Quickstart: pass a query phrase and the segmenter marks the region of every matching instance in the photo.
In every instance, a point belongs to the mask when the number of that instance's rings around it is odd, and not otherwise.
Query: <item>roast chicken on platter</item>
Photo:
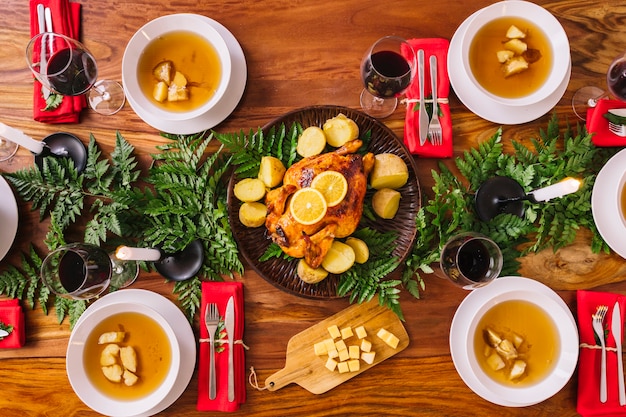
[[[267,215],[265,224],[271,238],[287,255],[297,258],[304,258],[305,262],[314,269],[320,266],[334,239],[350,236],[356,229],[362,216],[364,200],[367,188],[367,178],[374,165],[374,156],[371,152],[363,156],[355,152],[362,146],[362,140],[353,140],[332,152],[305,158],[291,166],[285,173],[282,186],[268,192],[266,196]],[[298,189],[310,186],[314,177],[320,173],[329,170],[340,172],[347,179],[348,189],[345,198],[337,206],[329,207],[323,219],[313,225],[303,225],[295,220],[289,211],[289,199]]]

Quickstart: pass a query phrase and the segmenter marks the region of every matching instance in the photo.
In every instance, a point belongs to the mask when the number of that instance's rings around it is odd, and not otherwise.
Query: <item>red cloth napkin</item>
[[[67,0],[30,0],[29,4],[30,8],[30,33],[32,38],[39,33],[39,28],[37,10],[37,5],[42,4],[46,7],[50,8],[53,25],[53,31],[73,38],[78,39],[80,28],[80,11],[81,5]],[[64,96],[62,102],[56,109],[45,111],[46,101],[43,96],[41,83],[34,79],[33,116],[34,120],[45,123],[78,123],[80,111],[86,106],[86,99],[84,95],[78,96]]]
[[[411,153],[425,157],[438,158],[447,158],[453,155],[452,130],[452,123],[449,105],[447,101],[450,89],[450,85],[447,67],[447,58],[449,46],[449,40],[441,38],[428,38],[424,39],[412,39],[408,40],[416,52],[420,49],[425,51],[424,88],[425,100],[431,97],[430,67],[429,60],[431,55],[435,55],[437,59],[437,90],[440,112],[440,119],[442,127],[442,145],[433,145],[428,141],[421,147],[419,137],[419,123],[417,102],[409,102],[407,106],[404,134],[404,142]],[[417,75],[405,93],[408,100],[419,100],[419,83]]]
[[[607,147],[626,146],[626,137],[620,137],[610,132],[608,128],[608,120],[603,116],[611,109],[626,108],[626,102],[616,100],[604,99],[597,100],[596,106],[588,110],[586,120],[588,133],[593,133],[592,141],[596,146]]]
[[[24,313],[17,299],[0,301],[0,322],[4,326],[11,326],[13,327],[8,336],[5,336],[0,342],[0,348],[17,348],[22,347],[25,343]]]
[[[202,411],[222,411],[233,412],[238,410],[241,404],[246,401],[246,378],[244,346],[236,341],[243,342],[244,324],[244,308],[243,285],[239,282],[202,282],[200,339],[198,374],[198,389],[197,410]],[[230,295],[234,298],[235,327],[234,332],[234,364],[235,398],[234,402],[228,402],[228,343],[223,344],[224,350],[218,353],[217,348],[220,343],[216,343],[215,365],[217,389],[215,400],[209,400],[209,343],[201,340],[208,339],[208,333],[203,321],[206,305],[211,302],[216,303],[221,316],[225,319],[226,306]],[[224,340],[231,336],[223,332]]]
[[[607,348],[615,348],[616,344],[611,329],[611,319],[615,303],[619,301],[622,325],[622,330],[626,308],[626,296],[613,293],[578,290],[577,295],[577,314],[580,340],[581,344],[578,371],[578,389],[577,410],[583,417],[592,416],[626,416],[626,406],[620,406],[618,394],[617,357],[615,350],[607,350],[606,360],[607,374],[607,390],[608,394],[606,403],[601,403],[599,396],[601,350],[586,347],[586,345],[597,346],[592,324],[592,317],[598,305],[606,305],[608,309],[605,319],[605,328],[609,330],[606,342]]]

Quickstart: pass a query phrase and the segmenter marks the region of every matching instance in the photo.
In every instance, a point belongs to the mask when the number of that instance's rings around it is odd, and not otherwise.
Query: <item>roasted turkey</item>
[[[266,198],[267,213],[266,227],[272,240],[279,245],[287,255],[297,258],[303,258],[310,267],[317,268],[328,251],[335,237],[340,238],[351,235],[356,229],[362,216],[363,203],[367,188],[367,177],[374,164],[374,156],[371,152],[363,156],[355,152],[362,146],[362,141],[354,140],[332,152],[305,158],[291,166],[285,173],[282,186],[267,193]],[[302,225],[293,218],[289,209],[289,199],[298,189],[310,186],[313,179],[317,174],[330,170],[334,170],[344,175],[348,184],[348,189],[344,200],[334,207],[329,207],[325,216],[321,221],[312,225]]]

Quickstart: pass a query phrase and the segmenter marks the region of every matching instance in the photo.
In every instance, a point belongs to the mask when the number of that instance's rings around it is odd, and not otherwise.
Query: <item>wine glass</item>
[[[389,116],[397,107],[397,97],[409,87],[415,75],[416,57],[414,50],[406,40],[395,36],[386,36],[376,41],[365,54],[361,63],[361,75],[364,85],[360,98],[361,108],[372,117],[383,118]]]
[[[581,120],[586,120],[587,110],[591,107],[595,107],[597,101],[610,95],[622,101],[626,101],[626,51],[616,57],[609,66],[606,77],[608,92],[596,86],[585,86],[575,92],[572,101],[572,106],[575,113]]]
[[[469,290],[481,287],[496,279],[502,269],[503,257],[498,245],[486,236],[475,232],[465,232],[456,235],[449,239],[442,250],[440,265],[443,272],[454,284]]]
[[[65,96],[75,96],[86,94],[91,108],[102,115],[111,115],[117,113],[123,106],[125,102],[125,95],[122,86],[115,81],[103,80],[97,81],[98,70],[95,58],[83,44],[76,40],[63,35],[51,32],[45,32],[37,35],[32,38],[26,48],[26,57],[29,67],[39,82],[52,91]]]
[[[80,300],[86,300],[96,297],[109,287],[122,288],[131,284],[137,278],[139,269],[137,262],[121,261],[110,255],[103,249],[95,245],[83,243],[72,243],[60,247],[49,254],[44,260],[41,267],[41,277],[43,282],[52,292],[61,297]]]
[[[9,140],[4,137],[0,136],[0,162],[5,161],[11,158],[16,153],[18,148],[18,144]]]

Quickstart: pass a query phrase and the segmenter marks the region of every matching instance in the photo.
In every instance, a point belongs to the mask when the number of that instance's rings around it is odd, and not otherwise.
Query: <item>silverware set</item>
[[[605,305],[599,305],[592,316],[592,327],[596,336],[600,342],[601,352],[600,377],[600,402],[606,403],[607,399],[607,378],[606,355],[605,328],[604,321],[609,308]],[[618,389],[620,406],[626,405],[626,392],[624,384],[622,349],[622,343],[623,333],[619,303],[616,302],[613,308],[610,329],[616,344]]]
[[[429,140],[432,145],[442,145],[442,129],[439,117],[439,108],[437,98],[437,58],[433,54],[429,58],[430,76],[432,95],[432,112],[430,121],[425,104],[424,89],[424,82],[425,76],[424,72],[425,60],[424,51],[420,49],[417,54],[418,56],[418,72],[419,94],[419,111],[418,115],[419,121],[419,129],[420,145],[424,145],[427,139]]]
[[[220,316],[219,310],[216,303],[211,303],[206,305],[204,320],[209,337],[210,350],[209,377],[209,399],[214,400],[217,395],[216,373],[215,360],[215,335],[219,326]],[[234,316],[234,298],[231,296],[228,301],[225,312],[225,326],[228,339],[228,401],[232,403],[235,399],[234,372],[234,357],[233,353],[234,343],[234,327],[235,323]]]

